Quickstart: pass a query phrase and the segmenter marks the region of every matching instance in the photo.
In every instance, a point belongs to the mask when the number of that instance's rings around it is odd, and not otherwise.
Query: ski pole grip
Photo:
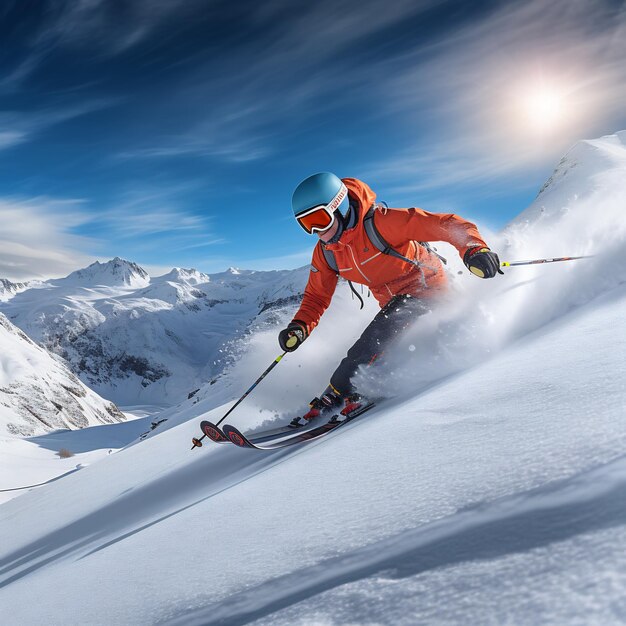
[[[299,340],[297,336],[293,335],[286,342],[286,347],[291,348],[295,347]]]

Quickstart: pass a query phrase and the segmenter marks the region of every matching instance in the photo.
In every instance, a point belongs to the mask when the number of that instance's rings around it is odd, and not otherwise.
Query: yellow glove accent
[[[471,263],[471,256],[468,263],[470,271],[475,275],[483,279],[485,275],[483,271],[476,267],[473,267]],[[490,251],[490,249],[486,247],[483,247],[472,255]]]

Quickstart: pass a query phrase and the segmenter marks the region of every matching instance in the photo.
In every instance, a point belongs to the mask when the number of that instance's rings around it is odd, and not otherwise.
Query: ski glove
[[[466,252],[463,260],[468,269],[474,274],[482,278],[492,278],[498,273],[503,274],[500,268],[499,256],[488,248],[473,247]]]
[[[279,333],[278,340],[280,346],[283,351],[290,352],[295,351],[307,337],[307,333],[306,328],[302,322],[292,321],[288,326]]]

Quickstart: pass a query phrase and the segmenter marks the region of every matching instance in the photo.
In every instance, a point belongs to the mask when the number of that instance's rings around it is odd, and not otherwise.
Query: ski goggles
[[[326,205],[319,205],[308,209],[295,216],[301,227],[309,234],[316,232],[324,232],[330,228],[334,222],[335,218],[334,213],[347,196],[347,188],[342,184],[341,188],[332,200]]]

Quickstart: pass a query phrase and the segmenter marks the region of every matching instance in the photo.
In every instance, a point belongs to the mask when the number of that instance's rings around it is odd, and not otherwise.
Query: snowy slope
[[[291,453],[262,454],[216,446],[191,454],[187,446],[198,425],[186,423],[0,508],[0,527],[7,542],[0,560],[0,600],[10,606],[17,624],[34,623],[44,614],[49,623],[155,623],[181,617],[181,623],[244,623],[247,619],[268,616],[268,623],[346,623],[490,623],[573,623],[576,615],[586,623],[617,624],[625,584],[624,541],[626,477],[622,382],[624,342],[614,346],[614,328],[626,311],[625,292],[621,289],[520,343],[491,361],[418,397],[377,413],[325,441]],[[602,351],[607,369],[591,368],[599,344],[610,348]],[[501,371],[518,371],[513,381],[502,380]],[[50,581],[64,580],[63,594]],[[36,593],[40,605],[26,601]],[[563,362],[572,364],[564,378]]]
[[[112,403],[98,396],[77,379],[61,361],[57,360],[27,337],[23,332],[9,322],[4,315],[0,314],[0,430],[0,437],[7,435],[28,436],[62,428],[81,428],[98,424],[121,422],[126,418]]]
[[[151,279],[143,269],[134,263],[117,258],[105,263],[95,263],[62,279],[46,281],[15,295],[0,307],[9,319],[36,341],[65,359],[77,376],[98,393],[122,405],[144,403],[167,405],[178,403],[208,380],[214,379],[237,355],[236,340],[260,325],[274,324],[294,311],[306,281],[307,270],[258,272],[231,269],[226,272],[210,276],[197,271],[174,268],[169,274]]]
[[[511,270],[491,282],[467,276],[456,282],[456,299],[424,318],[401,342],[383,370],[362,372],[360,379],[395,391],[397,398],[322,441],[299,448],[267,454],[212,444],[190,453],[188,440],[199,431],[194,415],[218,420],[229,405],[215,407],[220,393],[203,388],[195,397],[164,413],[169,422],[142,441],[47,486],[0,506],[0,604],[9,606],[13,624],[49,623],[298,624],[617,624],[626,621],[626,403],[625,260],[626,151],[623,134],[577,145],[566,158],[576,158],[578,175],[554,180],[503,234],[499,243],[505,259],[595,252],[597,257],[583,262]],[[341,296],[302,349],[286,358],[231,419],[242,427],[254,427],[272,415],[266,408],[277,405],[280,412],[315,390],[357,329],[345,326],[346,317],[364,325],[350,301]],[[275,332],[263,328],[249,338],[248,351],[210,388],[231,386],[225,401],[239,395],[276,353]]]

